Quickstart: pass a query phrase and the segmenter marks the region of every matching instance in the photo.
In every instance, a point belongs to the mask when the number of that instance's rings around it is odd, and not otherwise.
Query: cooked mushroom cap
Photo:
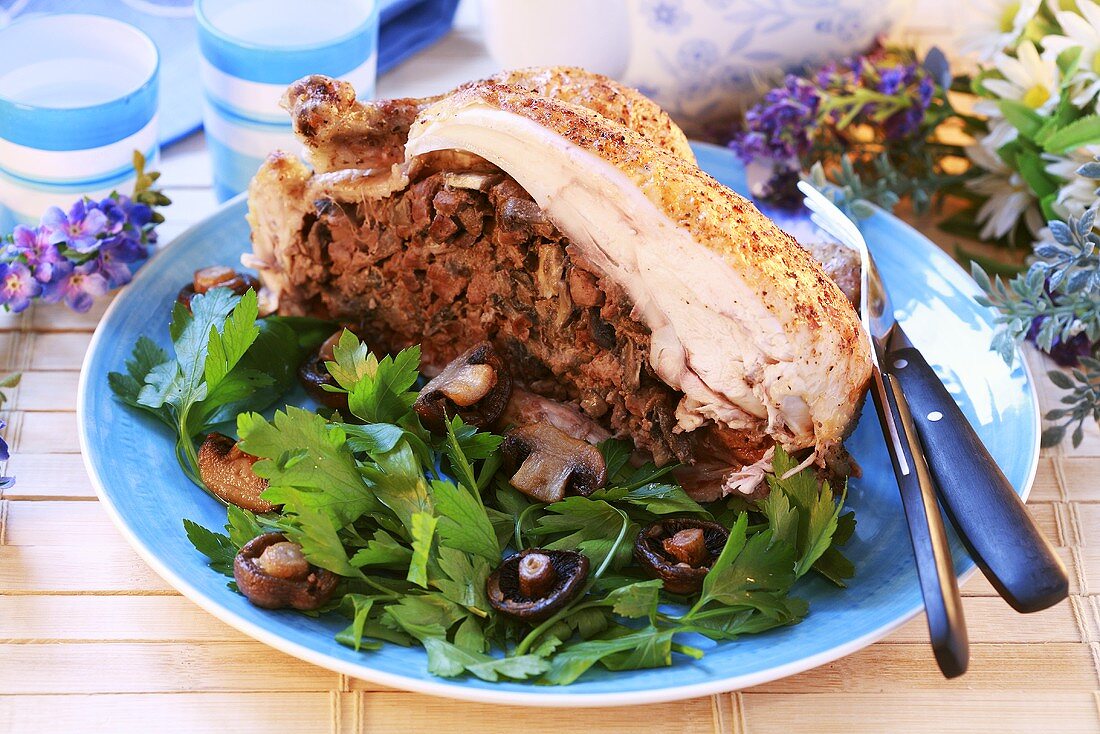
[[[512,376],[503,361],[489,342],[482,342],[468,350],[447,365],[440,374],[428,382],[421,390],[414,407],[426,428],[439,434],[446,430],[446,422],[457,414],[465,422],[480,428],[488,427],[501,415],[511,395],[512,387]]]
[[[586,442],[574,438],[549,423],[537,423],[510,430],[500,448],[514,474],[509,482],[517,489],[540,502],[551,503],[561,500],[568,492],[586,496],[606,484],[607,477],[606,464],[598,448]]]
[[[319,608],[331,598],[340,578],[331,572],[302,562],[300,547],[290,542],[280,533],[266,533],[251,540],[242,547],[234,559],[234,577],[241,592],[256,606],[271,609],[291,607],[300,610],[311,610]]]
[[[268,486],[267,480],[256,475],[251,469],[258,458],[242,452],[232,438],[221,433],[213,432],[206,436],[199,450],[198,457],[200,476],[207,488],[224,501],[253,512],[262,513],[272,511],[276,506],[261,498],[261,494]]]
[[[229,288],[235,295],[242,295],[250,288],[259,292],[260,284],[256,278],[248,274],[239,272],[225,266],[210,266],[195,271],[192,282],[181,288],[177,297],[179,302],[190,309],[190,300],[197,294],[204,294],[213,288],[220,287]]]
[[[300,366],[298,372],[298,379],[309,396],[317,402],[333,410],[337,410],[346,415],[348,411],[348,394],[341,392],[330,392],[323,389],[323,384],[335,387],[338,385],[325,365],[325,361],[334,361],[334,349],[345,329],[341,328],[322,343],[316,352],[307,358]]]
[[[526,549],[504,561],[487,579],[486,590],[490,604],[499,612],[526,621],[537,622],[545,619],[562,608],[582,591],[588,574],[589,564],[587,557],[579,552],[564,550]],[[524,589],[535,592],[536,596],[525,595]],[[521,579],[521,572],[528,578]]]
[[[651,524],[638,533],[634,547],[634,559],[648,575],[663,580],[665,589],[671,593],[688,594],[699,591],[706,575],[728,541],[728,530],[718,523],[688,518],[670,518]]]

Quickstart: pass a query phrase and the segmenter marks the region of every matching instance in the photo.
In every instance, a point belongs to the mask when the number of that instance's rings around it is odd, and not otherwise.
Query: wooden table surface
[[[88,342],[106,302],[82,316],[54,307],[37,307],[17,316],[0,314],[0,372],[24,371],[24,380],[3,413],[13,454],[7,470],[18,482],[0,497],[0,732],[265,732],[324,733],[408,731],[517,732],[816,732],[1100,732],[1100,431],[1090,430],[1081,448],[1044,451],[1028,508],[1071,570],[1072,599],[1031,617],[1014,614],[979,574],[962,588],[972,643],[971,669],[965,677],[948,682],[939,675],[928,646],[925,620],[918,617],[883,641],[816,670],[743,691],[675,703],[596,710],[535,710],[455,702],[386,688],[324,670],[275,651],[236,632],[179,595],[136,556],[98,505],[79,453],[75,407],[78,373]],[[474,31],[462,27],[441,44],[379,81],[379,95],[423,94],[494,70]],[[201,133],[164,152],[162,181],[174,202],[161,231],[167,240],[215,207]],[[1044,408],[1057,402],[1053,389],[1040,380]],[[1046,368],[1033,353],[1033,367]]]

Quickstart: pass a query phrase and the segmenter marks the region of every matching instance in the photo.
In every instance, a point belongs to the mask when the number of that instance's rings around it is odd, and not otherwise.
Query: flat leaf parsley
[[[343,577],[336,596],[320,613],[342,614],[349,621],[335,639],[366,655],[386,644],[423,646],[429,672],[442,677],[469,675],[486,681],[519,680],[560,685],[571,683],[597,665],[613,671],[673,665],[677,659],[702,657],[699,639],[728,640],[801,621],[809,608],[797,595],[797,580],[813,571],[841,587],[854,570],[838,549],[854,530],[854,517],[842,510],[845,491],[835,492],[807,469],[782,479],[797,463],[777,446],[768,497],[753,505],[740,499],[703,506],[691,499],[669,474],[673,467],[632,466],[630,443],[610,439],[599,446],[608,468],[608,485],[586,497],[572,495],[550,505],[533,502],[512,488],[499,470],[501,437],[452,419],[444,436],[428,433],[413,410],[420,355],[416,347],[378,360],[352,333],[344,331],[327,366],[339,391],[347,393],[350,416],[332,415],[290,405],[266,416],[261,411],[289,387],[293,369],[317,338],[301,338],[306,329],[290,320],[258,319],[256,297],[215,290],[194,299],[192,314],[177,305],[170,328],[172,355],[147,338],[138,341],[124,373],[111,373],[110,384],[121,401],[158,419],[172,432],[182,469],[198,483],[194,443],[215,425],[235,420],[241,450],[258,458],[252,470],[269,483],[262,497],[281,509],[261,516],[230,506],[224,535],[184,519],[186,535],[217,571],[231,576],[234,557],[242,545],[263,532],[277,530],[299,545],[309,562]],[[535,625],[497,614],[487,599],[486,580],[504,556],[529,547],[576,550],[588,556],[591,570],[581,594]],[[692,599],[667,594],[660,580],[646,579],[631,555],[640,528],[667,517],[729,518],[729,539]]]

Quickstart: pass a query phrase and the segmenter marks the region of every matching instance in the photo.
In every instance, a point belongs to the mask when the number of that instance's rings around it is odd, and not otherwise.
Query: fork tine
[[[861,234],[856,226],[848,217],[843,215],[829,199],[807,182],[799,182],[798,187],[805,196],[804,203],[812,213],[811,220],[831,235],[839,239],[843,244],[858,250],[862,250],[866,247]]]

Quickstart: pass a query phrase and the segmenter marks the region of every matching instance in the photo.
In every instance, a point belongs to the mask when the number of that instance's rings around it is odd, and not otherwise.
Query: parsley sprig
[[[258,458],[253,470],[269,482],[263,497],[282,509],[260,517],[231,505],[224,534],[184,520],[186,534],[215,570],[231,576],[233,559],[241,545],[261,533],[276,529],[301,546],[308,561],[342,576],[342,587],[323,612],[343,614],[349,622],[335,639],[364,654],[388,644],[423,646],[429,672],[444,677],[470,675],[487,681],[526,680],[559,685],[571,683],[597,664],[613,671],[671,665],[676,657],[701,658],[692,637],[728,640],[801,621],[809,608],[796,594],[797,579],[813,571],[841,586],[854,570],[836,547],[851,535],[855,520],[842,512],[844,491],[837,496],[809,470],[781,479],[797,463],[777,447],[769,497],[754,506],[739,501],[701,506],[670,478],[671,467],[631,466],[632,445],[612,439],[599,446],[608,467],[609,484],[587,497],[571,496],[550,505],[533,502],[510,486],[500,469],[500,437],[453,418],[442,437],[425,431],[412,408],[420,375],[417,347],[379,359],[350,332],[343,332],[327,368],[349,400],[349,417],[289,405],[266,416],[260,411],[285,389],[302,349],[303,325],[257,318],[255,295],[236,296],[216,290],[193,301],[193,315],[177,307],[171,325],[174,357],[146,338],[138,342],[125,374],[113,373],[110,381],[121,401],[154,415],[173,430],[183,471],[198,480],[193,451],[199,435],[234,418],[241,449]],[[588,556],[592,570],[582,595],[534,627],[499,615],[487,601],[485,581],[504,556],[528,546],[578,550]],[[731,518],[730,537],[695,599],[666,594],[659,580],[645,579],[632,560],[633,541],[642,526],[668,516]]]
[[[199,486],[203,486],[199,476],[195,440],[220,424],[233,420],[244,410],[263,410],[291,387],[294,373],[306,350],[315,346],[321,340],[312,320],[257,319],[258,305],[256,293],[250,289],[241,297],[222,287],[193,297],[190,310],[176,302],[169,330],[174,352],[172,356],[149,337],[139,338],[124,373],[113,372],[108,375],[109,385],[118,399],[157,418],[174,432],[177,458],[185,474]]]

